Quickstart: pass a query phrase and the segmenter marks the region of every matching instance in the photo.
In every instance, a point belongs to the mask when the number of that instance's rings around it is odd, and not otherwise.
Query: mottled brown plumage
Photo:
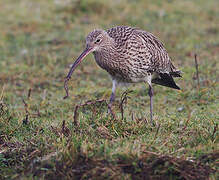
[[[71,70],[70,70],[65,82],[66,91],[67,93],[67,87],[66,83],[71,77],[72,73],[77,66],[88,53],[93,52],[96,61],[99,66],[105,70],[110,74],[112,78],[113,84],[112,92],[109,105],[109,110],[111,111],[112,102],[114,101],[115,97],[115,92],[117,84],[121,82],[124,83],[130,83],[145,82],[149,84],[149,89],[151,117],[151,121],[152,123],[153,105],[153,100],[152,98],[153,94],[152,83],[158,84],[176,89],[181,89],[174,83],[173,77],[181,77],[181,72],[173,65],[169,56],[166,50],[161,42],[154,35],[150,33],[137,28],[130,27],[124,26],[119,26],[110,29],[106,31],[102,30],[94,30],[87,36],[86,41],[86,48],[72,66]]]

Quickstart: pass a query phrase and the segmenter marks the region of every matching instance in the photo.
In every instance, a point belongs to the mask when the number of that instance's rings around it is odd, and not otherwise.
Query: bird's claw
[[[111,115],[113,119],[117,119],[116,118],[115,114],[112,109],[112,105],[110,103],[108,106],[108,114],[112,114]]]

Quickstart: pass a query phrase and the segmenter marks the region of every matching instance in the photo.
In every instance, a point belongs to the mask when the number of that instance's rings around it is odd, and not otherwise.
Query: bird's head
[[[105,49],[111,45],[110,43],[114,42],[110,36],[108,35],[106,31],[102,30],[95,30],[88,34],[88,35],[86,38],[86,47],[84,50],[76,60],[71,67],[71,68],[68,74],[65,79],[64,87],[66,91],[66,95],[64,98],[64,99],[68,97],[68,88],[67,83],[70,79],[73,72],[80,63],[89,53],[94,52],[100,51],[104,49]]]
[[[108,35],[106,31],[97,29],[99,30],[95,30],[88,34],[88,36],[86,38],[86,47],[79,57],[76,60],[72,66],[69,72],[69,75],[71,75],[76,68],[80,63],[89,53],[97,51],[101,51],[102,49],[107,47],[112,41],[112,40],[109,35]]]
[[[97,30],[95,30],[88,34],[88,36],[86,38],[86,48],[90,49],[92,50],[89,52],[99,51],[103,50],[101,49],[107,46],[108,44],[109,42],[110,44],[111,39],[107,33],[106,31],[99,29]]]

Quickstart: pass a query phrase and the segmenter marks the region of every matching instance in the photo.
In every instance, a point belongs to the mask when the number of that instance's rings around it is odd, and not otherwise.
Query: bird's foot
[[[112,118],[115,119],[116,119],[116,117],[114,111],[112,109],[112,104],[109,104],[108,107],[108,114],[111,114]]]
[[[155,127],[156,125],[156,123],[152,120],[150,121],[151,125],[151,126]]]
[[[153,114],[151,112],[150,116],[150,120],[151,126],[154,126],[155,128],[156,124],[153,120]]]
[[[153,127],[156,127],[157,125],[157,123],[152,119],[148,119],[146,116],[145,121],[146,126],[150,124],[152,128]]]

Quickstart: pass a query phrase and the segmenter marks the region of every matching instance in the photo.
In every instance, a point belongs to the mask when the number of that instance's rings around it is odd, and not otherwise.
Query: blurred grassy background
[[[0,2],[0,114],[0,178],[37,177],[63,177],[63,172],[57,167],[61,166],[67,178],[74,177],[78,175],[69,166],[74,167],[75,163],[81,162],[80,157],[95,160],[105,160],[118,164],[118,157],[129,163],[142,157],[146,151],[178,157],[185,159],[197,159],[207,154],[216,152],[218,159],[218,150],[219,88],[218,84],[219,32],[219,1],[215,0],[184,0],[180,1],[168,0],[114,0],[110,1],[94,0],[37,0],[9,0]],[[120,97],[125,89],[121,88],[118,92],[115,108],[118,119],[114,121],[107,116],[106,104],[94,105],[79,109],[78,126],[73,123],[74,106],[89,100],[102,99],[108,99],[111,92],[111,83],[106,72],[97,66],[92,55],[89,55],[74,73],[70,85],[70,98],[63,100],[64,93],[63,80],[69,70],[69,66],[84,48],[86,35],[95,28],[107,29],[118,25],[126,25],[139,27],[156,35],[165,45],[173,61],[184,73],[183,78],[176,80],[182,90],[178,92],[164,87],[155,86],[155,100],[154,104],[155,120],[160,125],[159,129],[151,127],[148,123],[145,127],[145,122],[149,117],[149,99],[147,95],[147,87],[143,84],[138,84],[128,89],[133,90],[125,106],[125,118],[121,121],[121,114],[118,108]],[[79,176],[84,178],[108,175],[114,179],[118,174],[124,178],[130,178],[132,173],[125,172],[106,165],[108,169],[98,174],[98,168],[87,171],[81,171]],[[195,71],[194,56],[197,52],[200,74],[200,86],[198,89]],[[167,171],[158,170],[155,174],[154,170],[149,177],[153,178],[156,173],[162,177]],[[215,169],[216,163],[215,159],[203,163]],[[44,157],[47,165],[40,163],[36,165],[36,160],[41,162]],[[28,90],[32,90],[28,99]],[[216,179],[216,175],[211,177]]]

